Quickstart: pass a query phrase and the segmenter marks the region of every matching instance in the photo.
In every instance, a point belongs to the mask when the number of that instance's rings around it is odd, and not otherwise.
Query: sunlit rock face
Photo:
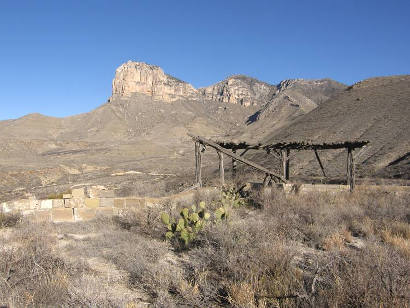
[[[129,61],[117,68],[112,87],[113,96],[130,96],[134,93],[144,94],[150,96],[155,100],[159,100],[167,102],[171,102],[182,99],[198,99],[198,91],[191,85],[166,74],[164,72],[160,67],[140,62],[135,62]]]
[[[276,87],[249,77],[241,75],[234,75],[216,84],[204,88],[198,89],[206,99],[210,100],[243,105],[244,106],[261,105],[267,102],[272,95],[276,91]]]

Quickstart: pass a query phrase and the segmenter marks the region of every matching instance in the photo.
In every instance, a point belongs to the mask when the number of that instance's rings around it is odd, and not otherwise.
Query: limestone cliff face
[[[160,67],[140,62],[129,61],[120,66],[116,71],[115,77],[113,81],[112,89],[113,97],[129,97],[135,93],[147,95],[158,101],[173,102],[178,100],[209,101],[228,103],[245,106],[256,106],[263,107],[260,114],[265,113],[269,109],[277,110],[278,102],[286,102],[294,107],[300,107],[304,110],[309,111],[345,86],[329,79],[315,80],[305,80],[301,79],[285,80],[277,85],[272,85],[244,75],[235,75],[213,85],[204,88],[196,89],[188,83],[184,82],[164,73]]]
[[[112,86],[112,91],[113,95],[126,96],[130,96],[134,93],[138,93],[145,94],[152,97],[155,100],[159,100],[167,102],[172,102],[181,99],[196,99],[198,96],[198,91],[191,85],[166,74],[163,71],[160,67],[140,62],[136,62],[128,61],[117,68],[115,77]]]
[[[237,76],[232,76],[223,81],[211,86],[199,89],[199,91],[206,99],[216,101],[228,103],[239,104],[244,106],[261,105],[267,102],[277,90],[276,87],[249,77],[241,75],[235,75]]]

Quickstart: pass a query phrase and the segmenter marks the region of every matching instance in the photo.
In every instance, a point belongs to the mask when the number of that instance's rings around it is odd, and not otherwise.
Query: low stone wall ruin
[[[86,194],[84,188],[78,189],[73,189],[71,194],[65,194],[62,199],[54,199],[38,200],[34,198],[5,202],[0,205],[0,212],[7,213],[20,213],[24,216],[31,216],[38,221],[65,222],[73,222],[84,221],[93,219],[99,215],[117,215],[127,209],[134,209],[166,204],[191,203],[195,200],[195,191],[191,191],[161,198],[152,198],[130,197],[122,198],[106,196],[100,197],[92,193]],[[207,192],[211,191],[208,188]]]
[[[95,218],[99,215],[119,215],[126,210],[157,206],[166,204],[175,205],[179,203],[189,204],[194,202],[196,191],[189,191],[161,198],[131,197],[118,198],[114,196],[113,192],[107,191],[100,191],[94,188],[88,188],[86,193],[85,188],[72,189],[72,193],[64,195],[62,199],[56,199],[38,200],[34,198],[5,202],[0,205],[0,212],[7,213],[20,213],[25,216],[31,216],[38,221],[65,222],[74,222],[90,220]],[[349,192],[349,185],[311,184],[274,184],[274,186],[266,189],[283,190],[286,194],[321,193],[334,193]],[[355,193],[359,193],[362,191],[381,191],[398,194],[405,193],[410,193],[410,186],[357,185]],[[201,192],[207,194],[219,192],[219,188],[202,188]],[[263,189],[262,183],[254,183],[249,186],[250,189]]]

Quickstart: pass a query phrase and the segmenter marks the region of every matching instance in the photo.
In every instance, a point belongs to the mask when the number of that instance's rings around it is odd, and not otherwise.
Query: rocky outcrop
[[[129,61],[117,68],[112,87],[112,92],[113,96],[128,97],[135,93],[144,94],[149,96],[156,100],[171,102],[178,100],[207,100],[228,103],[237,104],[245,106],[258,105],[263,105],[274,95],[277,90],[276,86],[271,85],[249,77],[241,75],[232,76],[214,85],[196,90],[192,85],[166,74],[160,67],[140,62]]]
[[[128,61],[117,68],[114,80],[113,79],[112,90],[113,96],[119,95],[128,97],[135,93],[145,94],[151,97],[155,100],[159,100],[167,102],[172,102],[181,99],[198,99],[198,91],[191,85],[166,74],[164,72],[160,67],[139,62]]]
[[[247,76],[240,75],[236,75],[230,77],[223,81],[211,86],[199,89],[199,92],[203,95],[205,99],[214,101],[237,104],[245,106],[258,105],[262,105],[268,101],[276,91],[276,87]]]
[[[306,80],[308,79],[290,79],[281,81],[277,86],[278,90],[277,94],[287,92],[297,92],[301,94],[314,101],[318,105],[325,101],[339,92],[345,89],[346,85],[342,84],[331,79],[324,78],[326,79]]]
[[[244,75],[235,75],[208,87],[196,89],[188,83],[166,74],[160,67],[140,62],[129,61],[120,66],[116,71],[115,77],[113,81],[112,89],[113,97],[129,97],[135,93],[144,94],[155,100],[167,102],[171,102],[179,100],[189,100],[200,101],[204,100],[227,103],[236,104],[244,106],[257,106],[264,107],[259,114],[261,114],[272,108],[267,105],[278,106],[277,102],[284,94],[286,102],[302,106],[307,105],[304,111],[309,111],[318,104],[327,99],[344,86],[330,79],[314,80],[293,79],[285,80],[276,85],[272,85]]]
[[[307,113],[314,109],[323,102],[327,100],[335,94],[344,90],[347,86],[329,79],[314,80],[294,79],[288,79],[280,82],[276,87],[277,88],[276,92],[268,103],[264,105],[262,109],[258,111],[254,118],[256,120],[269,116],[270,118],[272,113],[281,114],[277,111],[286,108],[292,111],[288,113],[294,115],[299,115]]]

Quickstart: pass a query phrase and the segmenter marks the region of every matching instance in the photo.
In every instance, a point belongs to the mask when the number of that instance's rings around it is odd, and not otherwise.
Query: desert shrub
[[[47,229],[39,225],[31,225],[27,223],[14,231],[14,235],[7,241],[4,240],[0,249],[0,278],[0,303],[5,303],[11,306],[55,306],[63,304],[69,299],[68,291],[69,277],[82,270],[75,265],[65,263],[55,252],[52,247],[55,240],[51,237],[47,235]]]
[[[11,227],[13,227],[17,225],[21,220],[21,215],[17,213],[6,213],[0,212],[0,228]]]
[[[318,278],[317,289],[314,298],[314,303],[319,306],[326,306],[335,307],[339,306],[358,307],[406,307],[409,299],[409,273],[410,264],[408,259],[402,257],[398,252],[380,244],[372,244],[365,249],[358,251],[351,251],[340,254],[332,254],[328,256],[323,264],[323,269]]]
[[[288,249],[281,240],[275,230],[269,222],[259,218],[245,219],[240,219],[233,214],[227,223],[208,226],[201,235],[202,245],[189,252],[190,260],[192,268],[191,279],[197,279],[197,277],[206,276],[206,280],[202,279],[196,280],[205,299],[223,304],[230,304],[236,307],[255,307],[263,302],[270,302],[279,298],[287,299],[295,294],[303,283],[301,272],[290,264],[293,256],[292,247]]]
[[[131,231],[135,233],[143,234],[150,237],[158,239],[162,238],[163,232],[163,227],[159,224],[161,212],[162,208],[142,207],[144,208],[122,210],[121,215],[117,215],[112,218],[115,225],[116,225],[123,229]]]

